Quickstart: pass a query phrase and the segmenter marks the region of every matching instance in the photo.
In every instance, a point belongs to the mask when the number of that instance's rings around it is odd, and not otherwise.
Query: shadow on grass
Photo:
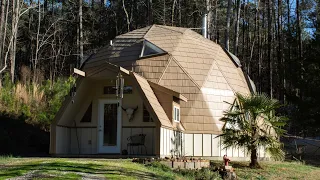
[[[54,171],[59,173],[57,175],[61,174],[64,178],[64,173],[73,173],[78,174],[85,173],[91,175],[102,177],[110,176],[117,177],[117,176],[121,177],[125,176],[129,177],[133,177],[139,179],[173,179],[166,176],[148,172],[140,171],[133,168],[127,168],[107,166],[89,163],[87,164],[82,164],[67,162],[49,162],[47,163],[31,163],[20,165],[15,165],[5,166],[4,169],[0,170],[0,179],[3,179],[13,177],[22,176],[27,173],[31,171],[37,171],[37,173],[44,174],[44,172]]]

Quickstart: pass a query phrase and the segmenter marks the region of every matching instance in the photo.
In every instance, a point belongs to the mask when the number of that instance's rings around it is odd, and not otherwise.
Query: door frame
[[[122,131],[121,133],[122,127],[122,113],[121,109],[122,101],[118,99],[99,99],[98,104],[98,113],[97,132],[97,139],[98,141],[97,146],[98,153],[107,154],[117,154],[121,153],[121,139]],[[117,146],[103,146],[103,136],[104,128],[103,130],[104,124],[104,105],[107,104],[116,104],[118,105],[117,112]]]

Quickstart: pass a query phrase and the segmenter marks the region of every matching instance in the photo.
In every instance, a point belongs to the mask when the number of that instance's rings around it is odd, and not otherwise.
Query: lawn
[[[273,180],[294,179],[299,179],[314,180],[318,179],[320,180],[320,167],[311,166],[309,165],[305,165],[301,163],[293,162],[276,162],[272,161],[270,162],[259,162],[263,169],[252,169],[248,167],[249,163],[250,162],[235,162],[230,164],[235,168],[235,169],[237,176],[241,179],[257,179],[262,180],[269,179]]]
[[[195,173],[193,172],[179,172],[158,166],[146,166],[141,164],[133,163],[129,160],[82,159],[60,158],[24,158],[0,157],[0,180],[9,178],[18,179],[101,179],[172,179],[194,179]],[[262,163],[263,169],[253,169],[247,168],[248,163],[236,163],[233,164],[239,179],[320,179],[320,168],[296,163],[282,162],[266,162]],[[207,173],[211,173],[211,176],[206,175],[196,176],[199,177],[216,177],[216,174],[209,171],[203,171]],[[220,164],[220,162],[213,162],[216,164]]]
[[[87,178],[88,179],[127,179],[125,180],[134,179],[185,179],[183,176],[172,172],[152,167],[148,167],[141,164],[133,163],[129,160],[122,160],[84,159],[53,158],[6,158],[2,157],[0,160],[0,180],[14,177],[18,177],[22,179],[75,179]]]

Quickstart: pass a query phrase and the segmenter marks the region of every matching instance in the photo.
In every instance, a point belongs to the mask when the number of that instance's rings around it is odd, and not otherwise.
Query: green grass
[[[236,173],[240,180],[241,179],[251,179],[264,180],[269,179],[273,180],[294,179],[311,179],[320,179],[320,168],[318,167],[307,165],[301,163],[295,162],[277,162],[272,161],[268,162],[259,162],[263,169],[252,169],[247,166],[249,166],[249,162],[232,162],[231,164],[234,168]],[[214,162],[218,164],[222,162]]]
[[[12,161],[10,160],[14,157],[11,155],[7,155],[3,156],[0,156],[0,166],[10,161]]]
[[[141,164],[133,163],[129,160],[105,160],[101,159],[97,160],[88,159],[84,159],[40,158],[11,158],[6,160],[0,163],[0,180],[9,178],[22,176],[27,174],[33,171],[33,175],[32,177],[41,179],[45,178],[64,179],[81,179],[82,176],[95,177],[110,179],[127,179],[125,180],[134,179],[186,179],[181,175],[177,174],[172,171],[164,171],[160,169],[155,168],[146,166]]]
[[[80,179],[83,177],[93,178],[120,179],[125,179],[127,180],[134,179],[194,179],[197,177],[203,179],[214,179],[218,176],[216,172],[209,171],[209,169],[205,169],[200,171],[174,171],[158,163],[146,166],[141,164],[133,163],[129,160],[122,160],[118,159],[114,160],[96,159],[82,159],[60,158],[15,158],[10,156],[0,157],[0,180],[9,178],[26,176],[30,179]],[[320,179],[320,168],[292,162],[261,162],[263,169],[252,169],[248,168],[248,162],[233,162],[232,165],[235,169],[236,173],[240,179],[270,179],[274,180],[281,179]],[[220,166],[221,162],[213,162]]]

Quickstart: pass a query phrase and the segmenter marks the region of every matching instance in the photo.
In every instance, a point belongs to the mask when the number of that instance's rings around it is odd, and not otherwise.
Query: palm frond
[[[281,144],[278,138],[281,135],[286,132],[282,128],[286,123],[286,117],[280,116],[276,116],[276,111],[281,105],[277,100],[269,98],[266,94],[262,94],[244,95],[236,92],[236,99],[233,104],[229,103],[231,106],[229,110],[224,112],[224,117],[220,120],[226,123],[223,128],[223,134],[219,135],[221,138],[221,142],[225,148],[231,147],[245,147],[250,153],[252,149],[255,149],[263,145],[269,153],[276,159],[282,159],[284,154],[281,148]]]

